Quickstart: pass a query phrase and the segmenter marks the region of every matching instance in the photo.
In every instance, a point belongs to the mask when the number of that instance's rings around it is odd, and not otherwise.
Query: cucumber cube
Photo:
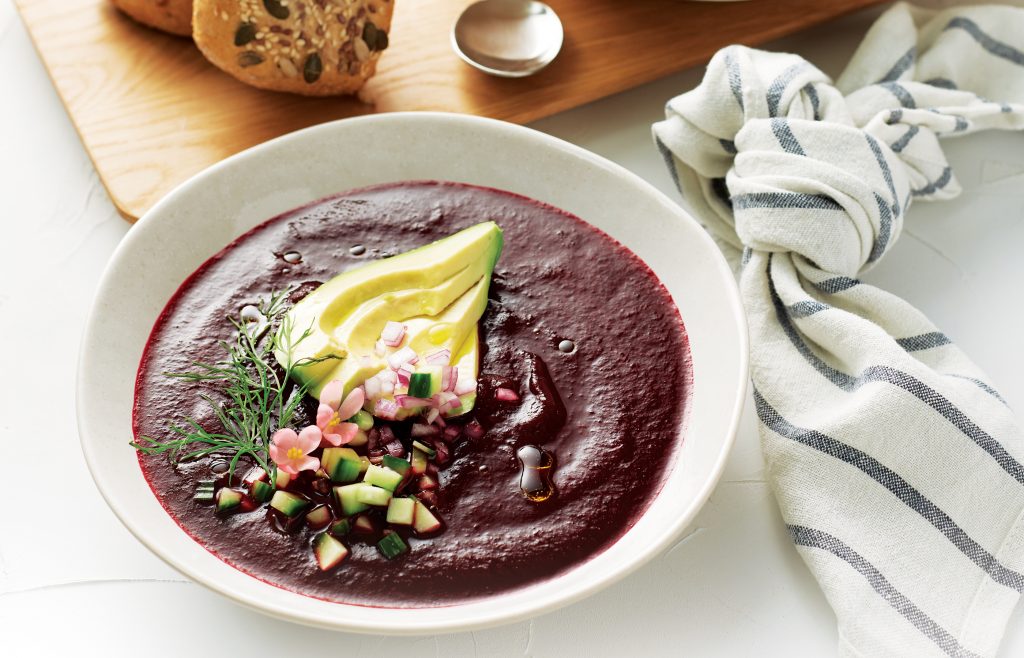
[[[342,519],[337,521],[330,525],[329,531],[333,536],[340,537],[346,535],[351,531],[351,525],[348,519]]]
[[[250,485],[257,481],[262,481],[267,479],[267,472],[262,468],[257,466],[252,468],[244,477],[243,482]]]
[[[427,466],[427,454],[420,449],[414,448],[410,464],[412,473],[416,475],[422,475],[426,472]]]
[[[321,533],[313,540],[313,549],[319,568],[324,571],[332,569],[342,562],[349,554],[349,550],[344,544],[334,537],[327,533]]]
[[[385,536],[379,541],[377,545],[379,549],[388,560],[393,559],[409,550],[408,546],[397,533],[392,533]]]
[[[423,452],[428,458],[433,459],[436,455],[436,451],[431,447],[415,439],[412,444],[414,448],[419,450]]]
[[[364,484],[356,493],[356,500],[361,503],[371,506],[383,507],[388,505],[392,497],[391,492],[385,489]]]
[[[366,430],[358,429],[355,434],[348,444],[348,446],[355,447],[365,446],[368,442],[368,436]]]
[[[218,491],[216,495],[217,509],[218,512],[226,512],[234,509],[240,506],[242,501],[243,494],[235,490],[224,487]]]
[[[261,480],[257,480],[251,483],[250,490],[253,499],[260,504],[264,503],[271,499],[274,493],[274,489],[273,486],[266,482]]]
[[[270,502],[270,506],[288,517],[296,517],[311,504],[308,500],[296,494],[278,490],[274,494]]]
[[[285,489],[291,483],[292,475],[278,468],[276,472],[275,483],[276,489]]]
[[[368,509],[368,505],[357,500],[357,494],[360,489],[370,486],[363,483],[357,483],[338,487],[334,487],[334,494],[345,516],[350,516]]]
[[[348,422],[354,422],[364,433],[373,427],[374,422],[371,414],[364,410],[359,410],[353,417],[348,420]]]
[[[306,521],[310,528],[316,530],[326,526],[332,521],[332,516],[329,508],[324,505],[318,505],[308,512],[306,516]]]
[[[372,520],[366,515],[362,514],[356,517],[352,526],[355,532],[365,534],[372,534],[376,532],[376,529]]]
[[[346,459],[358,461],[359,457],[357,453],[350,448],[344,447],[332,447],[324,449],[321,458],[321,466],[326,474],[330,475],[339,461]]]
[[[421,372],[429,377],[429,393],[420,397],[428,398],[442,391],[442,382],[443,368],[439,365],[430,365],[421,368]]]
[[[403,477],[407,474],[411,467],[407,460],[389,455],[384,455],[382,461],[382,466],[390,469],[398,473]]]
[[[213,481],[200,481],[198,484],[194,493],[193,500],[204,503],[212,503],[215,499],[215,490]]]
[[[400,485],[404,477],[392,469],[371,464],[367,469],[364,478],[364,482],[392,492]]]
[[[386,519],[388,523],[399,525],[412,525],[413,523],[416,510],[415,505],[415,499],[409,498],[392,498],[388,506]]]
[[[429,374],[421,372],[415,372],[410,375],[408,390],[408,394],[413,397],[424,398],[430,398],[432,394],[430,393],[431,379]]]
[[[426,534],[437,531],[442,526],[439,520],[421,501],[415,500],[415,512],[413,526],[415,531],[419,534]]]
[[[338,461],[329,475],[332,481],[338,483],[350,483],[359,480],[361,473],[361,462],[357,459],[354,460],[345,458]]]

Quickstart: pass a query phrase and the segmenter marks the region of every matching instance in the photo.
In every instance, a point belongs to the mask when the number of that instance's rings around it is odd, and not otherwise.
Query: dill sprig
[[[238,319],[228,318],[236,331],[235,342],[219,341],[227,353],[227,358],[212,364],[194,360],[192,372],[164,372],[165,376],[193,383],[216,382],[224,401],[219,402],[205,392],[198,395],[211,407],[220,426],[216,431],[208,430],[191,417],[170,425],[171,438],[163,440],[143,435],[132,446],[146,455],[166,454],[174,464],[216,454],[229,457],[229,476],[233,474],[238,461],[244,457],[250,458],[272,476],[276,469],[269,457],[269,441],[274,429],[287,427],[308,389],[308,384],[294,385],[292,375],[295,369],[325,360],[342,358],[334,355],[316,358],[307,358],[279,363],[274,355],[275,350],[290,356],[298,344],[313,332],[309,327],[297,338],[292,337],[292,318],[287,315],[285,302],[291,289],[276,292],[256,305],[262,319],[251,323],[240,315]]]

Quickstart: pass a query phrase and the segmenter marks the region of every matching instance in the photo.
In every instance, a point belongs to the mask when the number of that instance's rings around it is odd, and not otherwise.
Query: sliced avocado
[[[295,368],[292,375],[301,383],[308,384],[310,394],[316,396],[328,381],[340,378],[344,383],[344,395],[387,366],[386,360],[375,352],[374,347],[387,321],[400,321],[407,325],[406,344],[420,354],[446,348],[453,353],[452,363],[460,365],[460,375],[476,377],[477,350],[476,325],[487,304],[487,294],[493,269],[503,246],[502,230],[493,222],[483,222],[428,245],[339,274],[304,298],[287,313],[278,342],[277,359],[284,364],[314,361]]]

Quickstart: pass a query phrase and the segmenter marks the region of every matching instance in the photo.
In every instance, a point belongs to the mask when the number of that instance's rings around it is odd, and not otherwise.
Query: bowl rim
[[[165,562],[193,581],[250,609],[304,625],[366,634],[415,635],[468,631],[524,620],[572,604],[621,580],[670,547],[705,504],[719,480],[735,442],[749,383],[749,341],[746,317],[732,270],[713,239],[681,206],[645,180],[620,165],[576,145],[534,129],[489,118],[441,112],[396,112],[367,115],[319,124],[287,134],[249,148],[208,167],[175,187],[140,218],[116,247],[99,281],[80,342],[76,378],[76,416],[83,456],[99,492],[114,514],[135,538]],[[398,625],[391,621],[351,624],[329,617],[296,612],[282,603],[255,599],[218,582],[217,578],[151,540],[144,527],[136,527],[111,486],[100,477],[101,468],[90,437],[89,410],[84,403],[92,365],[88,347],[94,340],[104,313],[97,302],[115,279],[115,265],[141,241],[146,239],[146,228],[160,221],[165,209],[204,178],[241,164],[285,142],[307,138],[321,132],[392,121],[452,123],[501,132],[535,142],[539,148],[550,148],[594,165],[624,179],[674,211],[678,219],[696,226],[695,239],[702,242],[716,268],[715,274],[724,284],[725,302],[736,325],[737,353],[736,386],[725,434],[719,437],[720,447],[703,483],[675,522],[631,560],[613,572],[539,603],[485,614],[475,613],[472,619],[420,622],[407,619]],[[249,578],[258,580],[279,591],[312,599],[251,575],[216,557],[224,566]],[[580,567],[581,563],[544,582],[557,582]],[[381,612],[418,611],[423,608],[380,608]],[[477,600],[445,607],[472,608]],[[505,592],[479,599],[486,602],[503,596]],[[349,604],[319,600],[325,605],[344,606]],[[194,542],[199,549],[209,552],[204,545]]]

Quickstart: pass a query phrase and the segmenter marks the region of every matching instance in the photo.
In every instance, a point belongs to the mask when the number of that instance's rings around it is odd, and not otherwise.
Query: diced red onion
[[[387,381],[380,384],[380,391],[382,397],[389,396],[393,395],[395,391],[395,386],[391,381]]]
[[[425,357],[426,364],[434,365],[440,365],[447,366],[451,357],[451,351],[446,348],[436,351]]]
[[[418,361],[418,357],[415,351],[407,346],[390,355],[387,360],[390,367],[394,370],[398,370],[405,363],[414,364]]]
[[[430,490],[421,491],[415,495],[424,503],[432,507],[436,507],[438,501],[438,497],[434,492]]]
[[[447,392],[441,392],[434,397],[438,400],[438,405],[441,411],[444,412],[461,407],[461,399],[453,393]]]
[[[379,356],[383,356],[387,353],[387,348],[383,340],[377,340],[375,344],[375,353]]]
[[[434,423],[438,419],[440,415],[440,410],[435,407],[430,409],[426,417],[426,422],[430,424]]]
[[[406,332],[406,326],[401,323],[393,321],[388,321],[383,330],[380,338],[388,347],[397,347],[401,344]]]
[[[393,420],[396,418],[400,406],[394,401],[386,398],[381,398],[376,400],[374,408],[374,415],[384,419]]]
[[[405,395],[400,395],[395,398],[396,401],[401,408],[409,409],[413,408],[431,406],[431,400]]]
[[[474,419],[464,426],[464,431],[467,436],[473,439],[478,439],[482,437],[484,433],[484,429],[477,420]]]
[[[411,426],[410,432],[411,436],[417,438],[433,436],[439,434],[439,429],[428,424],[416,423]]]
[[[378,378],[375,376],[364,381],[365,398],[376,400],[381,397],[381,383]]]
[[[405,452],[403,444],[397,439],[388,442],[385,448],[390,455],[394,457],[400,457],[404,456]]]
[[[434,442],[436,453],[434,460],[437,463],[442,465],[448,462],[450,458],[449,449],[445,443],[441,441],[436,441]]]
[[[444,432],[445,437],[450,440],[458,437],[462,430],[457,426],[453,425],[446,428]]]
[[[389,382],[393,384],[397,383],[397,374],[395,371],[388,369],[383,369],[374,376],[382,382]]]
[[[460,396],[476,392],[477,386],[476,380],[471,378],[460,378],[456,384],[452,392],[457,395]]]
[[[455,366],[447,366],[442,369],[442,391],[452,392],[455,389],[458,378],[458,368]]]

